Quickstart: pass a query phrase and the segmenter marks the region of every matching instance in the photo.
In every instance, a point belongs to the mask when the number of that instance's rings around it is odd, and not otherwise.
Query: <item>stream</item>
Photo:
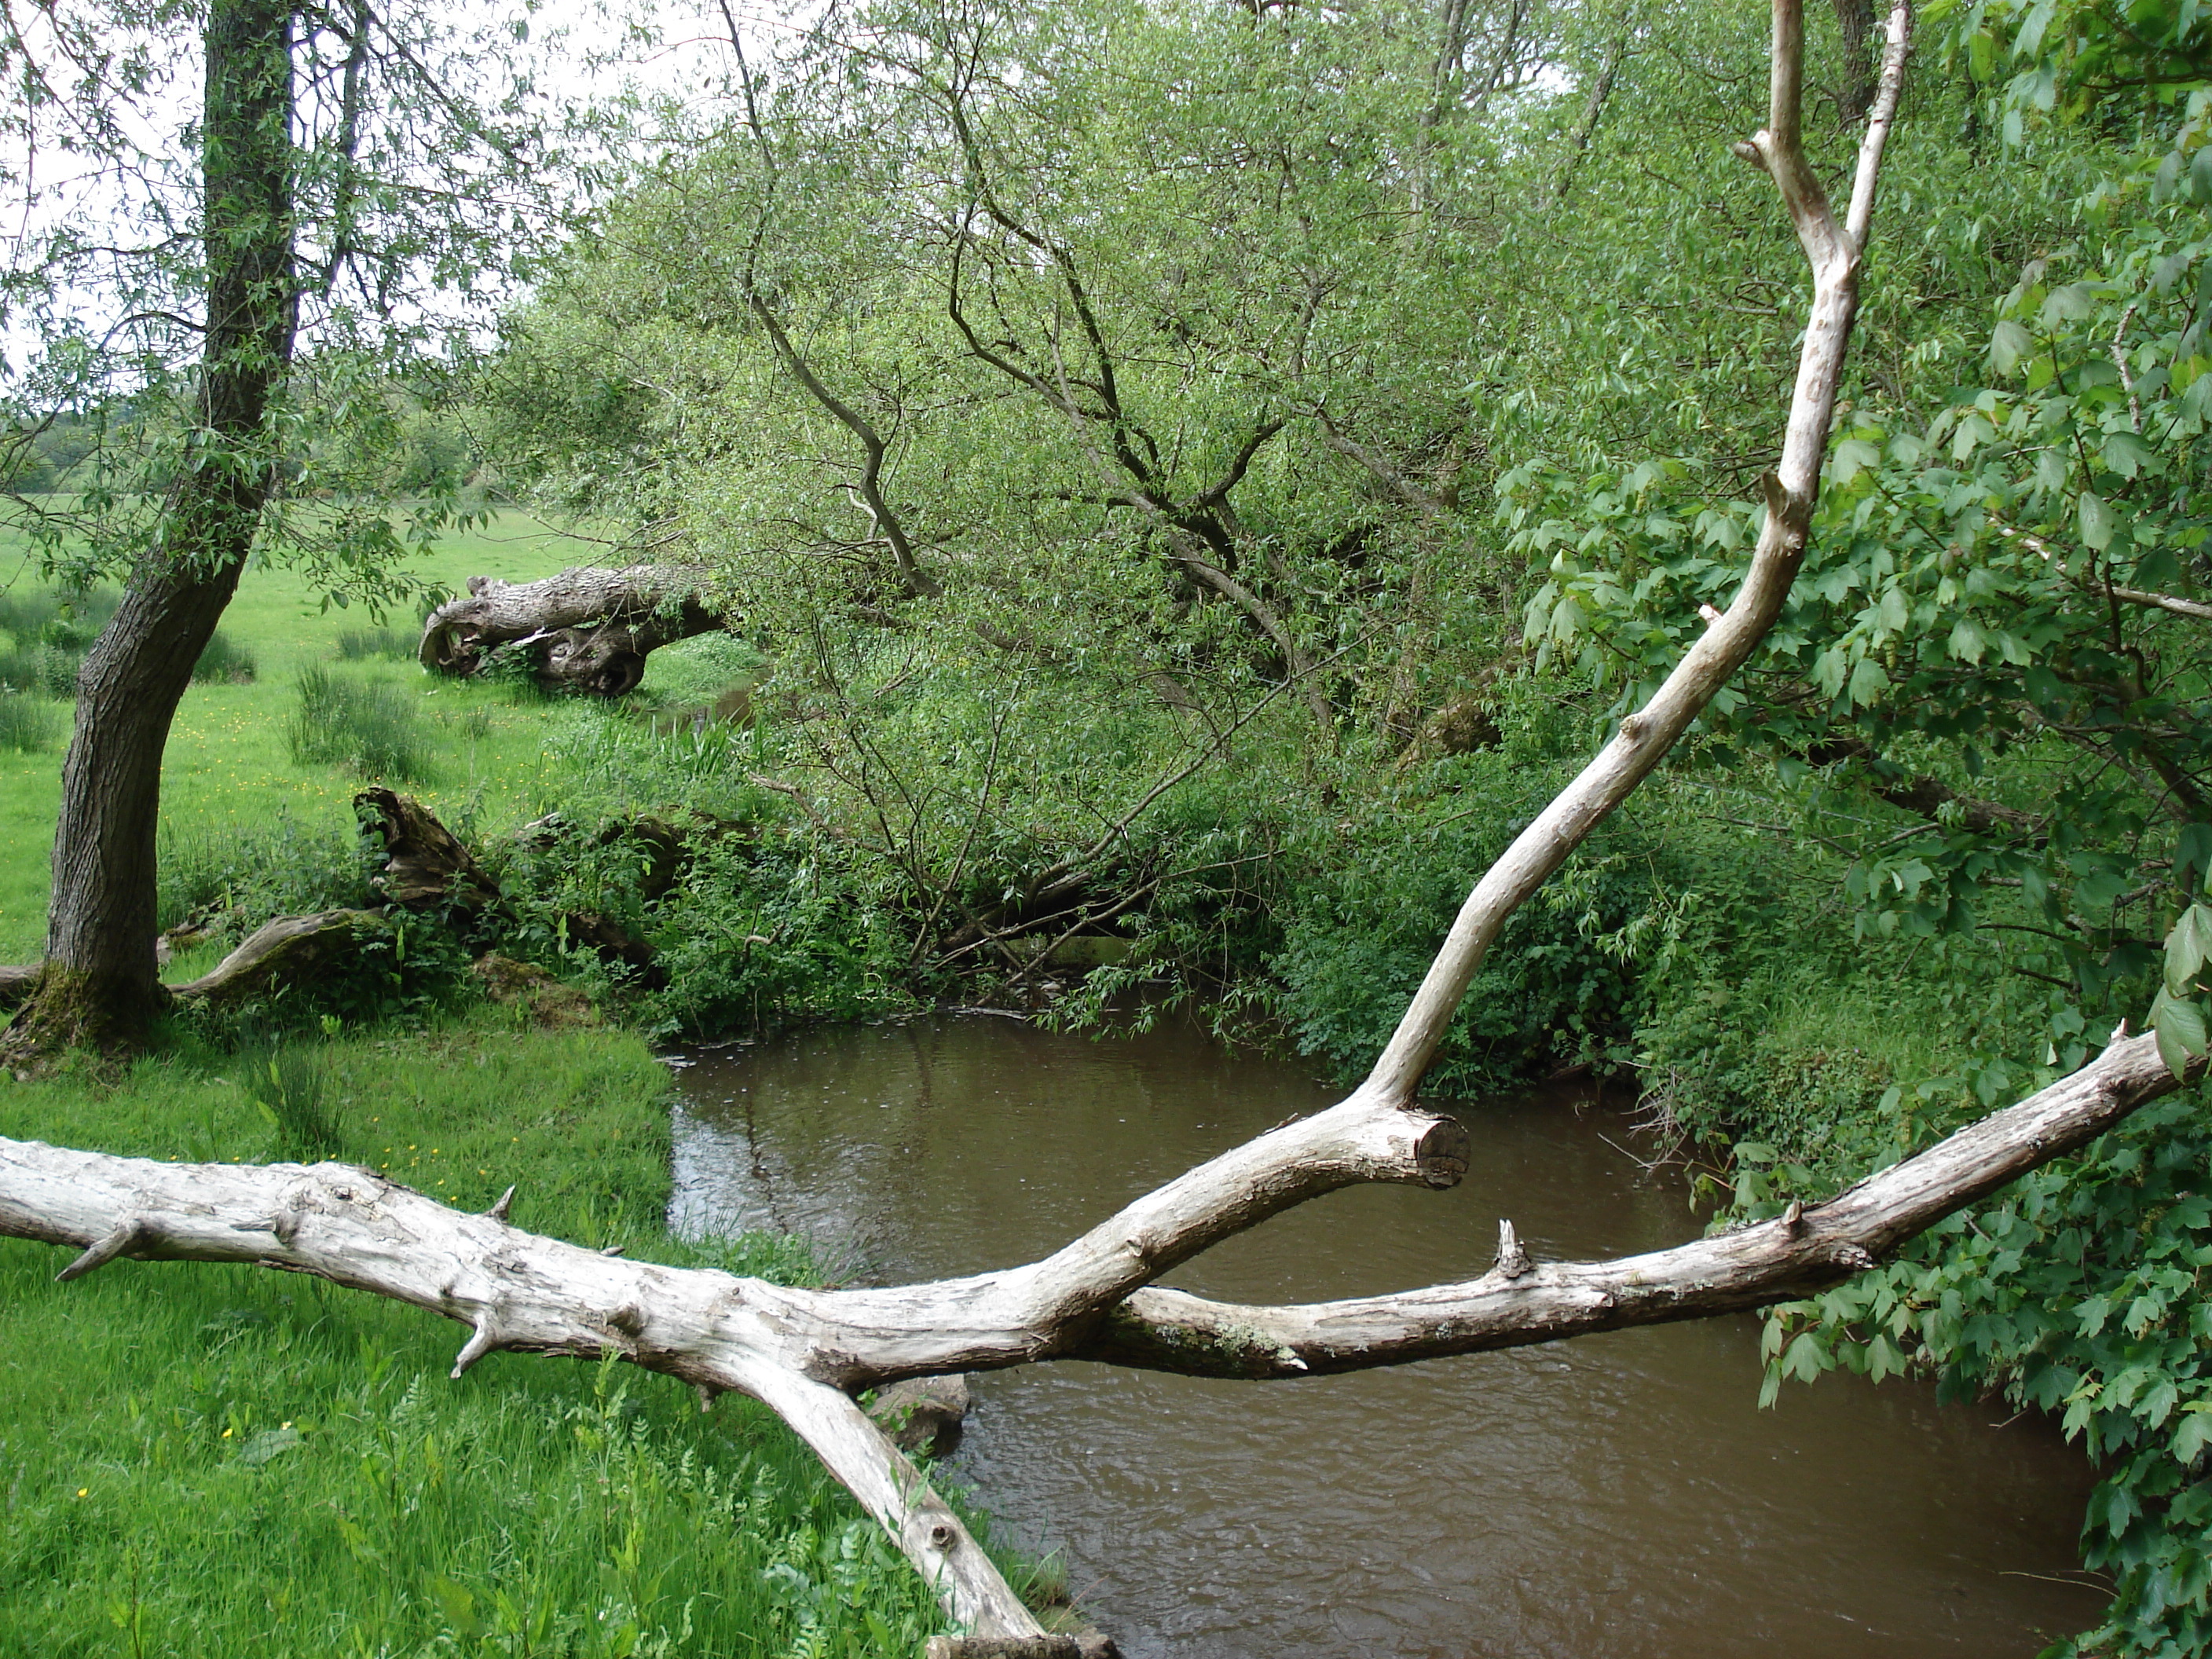
[[[1759,1411],[1758,1320],[1741,1316],[1310,1382],[1237,1384],[1055,1363],[980,1376],[964,1439],[946,1469],[1013,1540],[1063,1555],[1074,1599],[1134,1659],[1340,1659],[1382,1655],[1518,1659],[1668,1659],[1758,1655],[2021,1658],[2095,1620],[2104,1598],[2079,1570],[2075,1539],[2094,1473],[2043,1419],[2006,1422],[1997,1403],[1938,1407],[1931,1388],[1832,1375]],[[757,1226],[808,1233],[880,1281],[967,1273],[1041,1256],[1150,1188],[1284,1118],[1334,1099],[1297,1066],[1234,1054],[1182,1029],[1102,1042],[1043,1033],[1009,1018],[943,1015],[883,1026],[811,1029],[757,1045],[680,1056],[672,1224],[687,1235]],[[1237,1301],[1323,1300],[1476,1277],[1490,1267],[1502,1214],[1538,1258],[1607,1255],[1656,1249],[1698,1234],[1679,1181],[1643,1170],[1623,1115],[1571,1091],[1453,1106],[1474,1134],[1472,1173],[1455,1190],[1358,1188],[1307,1204],[1189,1262],[1166,1282]]]

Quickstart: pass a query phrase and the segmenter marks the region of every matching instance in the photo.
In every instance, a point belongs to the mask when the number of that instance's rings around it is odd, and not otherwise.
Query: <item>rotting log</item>
[[[1143,1195],[1044,1260],[961,1279],[889,1287],[816,1291],[611,1258],[512,1227],[506,1207],[468,1217],[366,1170],[343,1165],[182,1166],[0,1139],[0,1232],[80,1248],[68,1278],[121,1256],[260,1262],[410,1303],[467,1325],[455,1375],[495,1349],[592,1358],[611,1353],[714,1393],[738,1390],[777,1411],[884,1528],[968,1635],[933,1643],[934,1659],[1011,1651],[1061,1652],[947,1508],[852,1395],[901,1379],[1081,1357],[1211,1376],[1300,1377],[1754,1308],[1848,1278],[1941,1217],[2098,1135],[2177,1085],[2149,1038],[2119,1039],[2082,1070],[1827,1201],[1718,1237],[1608,1263],[1537,1264],[1505,1226],[1497,1266],[1480,1280],[1312,1308],[1237,1309],[1155,1288],[1158,1279],[1211,1246],[1319,1194],[1369,1181],[1449,1188],[1466,1173],[1470,1142],[1462,1126],[1417,1103],[1414,1090],[1504,922],[1653,769],[1768,634],[1801,562],[1848,342],[1882,150],[1897,107],[1909,37],[1909,0],[1897,3],[1845,216],[1838,222],[1801,144],[1803,0],[1774,0],[1769,125],[1737,149],[1776,183],[1813,272],[1814,289],[1781,456],[1765,480],[1766,518],[1740,591],[1656,692],[1481,878],[1368,1079],[1334,1107],[1288,1121]]]
[[[42,964],[0,966],[0,1010],[11,1010],[28,999],[35,988],[43,971]]]
[[[696,566],[641,564],[617,568],[576,568],[539,580],[517,584],[483,574],[468,579],[468,593],[440,605],[425,620],[417,659],[431,672],[458,677],[474,676],[501,650],[533,650],[536,678],[548,688],[580,690],[607,697],[625,696],[640,684],[649,652],[673,641],[727,628],[732,618],[705,597],[707,573]]]
[[[275,918],[257,929],[202,977],[169,988],[176,999],[213,1006],[230,1006],[266,996],[281,986],[300,984],[330,976],[358,961],[366,935],[389,938],[392,925],[380,910],[342,908],[324,912]]]

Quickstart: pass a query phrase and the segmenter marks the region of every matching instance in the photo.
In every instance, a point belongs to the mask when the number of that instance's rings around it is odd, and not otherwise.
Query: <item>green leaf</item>
[[[2191,905],[2179,916],[2166,940],[2165,980],[2167,989],[2177,996],[2188,996],[2208,959],[2212,959],[2212,909],[2201,903]]]
[[[2013,373],[2021,360],[2032,352],[2034,343],[2033,337],[2023,324],[2008,319],[1998,323],[1992,334],[1989,355],[1993,369],[1999,374],[2008,375]]]
[[[428,1588],[447,1622],[458,1634],[467,1638],[474,1638],[483,1634],[484,1626],[474,1607],[474,1596],[469,1589],[441,1575],[431,1580]]]
[[[1863,471],[1879,463],[1881,453],[1877,446],[1859,439],[1847,439],[1837,444],[1832,450],[1828,465],[1830,483],[1839,486],[1847,484]]]
[[[2134,434],[2119,433],[2107,435],[2102,444],[2102,458],[2107,469],[2125,478],[2133,479],[2145,468],[2156,463],[2157,453],[2149,444]]]
[[[2080,498],[2078,510],[2081,540],[2090,549],[2101,551],[2108,548],[2112,538],[2114,526],[2110,508],[2094,492],[2085,490]]]
[[[2212,1419],[2204,1415],[2207,1401],[2194,1401],[2183,1407],[2180,1425],[2174,1432],[2170,1446],[2173,1456],[2183,1464],[2193,1463],[2202,1452],[2208,1439],[2212,1437]]]
[[[2207,1051],[2207,1035],[2203,1009],[2192,999],[2178,998],[2162,988],[2154,1004],[2152,1019],[2160,1055],[2177,1079],[2184,1079],[2190,1060]]]
[[[1978,665],[1986,653],[1986,637],[1978,624],[1968,618],[1963,618],[1954,624],[1948,639],[1948,649],[1955,660]]]
[[[257,1433],[246,1442],[237,1455],[239,1462],[251,1466],[259,1466],[299,1447],[302,1443],[302,1436],[296,1428],[285,1427]]]

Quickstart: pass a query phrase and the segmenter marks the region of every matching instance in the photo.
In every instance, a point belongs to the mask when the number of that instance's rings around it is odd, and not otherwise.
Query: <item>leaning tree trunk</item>
[[[1614,1262],[1536,1263],[1504,1223],[1496,1266],[1479,1280],[1310,1307],[1237,1308],[1156,1287],[1159,1279],[1209,1248],[1311,1198],[1365,1182],[1449,1188],[1465,1174],[1471,1146],[1462,1126],[1417,1103],[1415,1088],[1504,921],[1631,793],[1768,635],[1801,561],[1851,325],[1880,159],[1903,76],[1910,0],[1899,0],[1848,214],[1839,224],[1799,143],[1803,0],[1776,0],[1769,125],[1739,150],[1776,181],[1814,271],[1814,290],[1780,462],[1766,481],[1767,518],[1741,590],[1652,697],[1515,842],[1472,892],[1394,1036],[1362,1086],[1328,1109],[1285,1122],[1137,1199],[1043,1260],[956,1279],[877,1288],[808,1291],[714,1272],[617,1261],[507,1225],[509,1194],[483,1216],[463,1216],[369,1170],[337,1164],[184,1167],[0,1139],[0,1232],[80,1247],[65,1279],[120,1257],[255,1261],[399,1299],[467,1325],[454,1374],[495,1350],[623,1358],[715,1393],[750,1394],[781,1415],[879,1522],[984,1651],[1077,1650],[1073,1640],[1049,1638],[926,1480],[853,1400],[860,1390],[906,1378],[1069,1358],[1212,1376],[1295,1378],[1759,1307],[1847,1279],[1954,1209],[2090,1139],[2178,1085],[2150,1037],[2117,1040],[2090,1066],[1832,1199],[1730,1233]]]
[[[55,841],[46,963],[37,988],[8,1033],[8,1049],[23,1054],[73,1042],[106,1048],[132,1046],[167,1002],[156,964],[156,834],[162,757],[170,727],[195,665],[234,592],[275,479],[275,446],[265,427],[273,389],[289,361],[294,337],[291,173],[291,9],[286,0],[215,0],[205,26],[205,86],[202,143],[208,319],[198,433],[116,614],[89,653],[82,672]]]
[[[617,569],[582,567],[533,582],[517,584],[487,576],[471,577],[468,596],[449,601],[428,617],[417,654],[422,664],[434,672],[464,677],[478,673],[501,651],[536,649],[533,672],[548,689],[569,689],[614,698],[634,690],[643,677],[647,655],[661,646],[728,626],[729,617],[704,595],[705,571],[691,567],[643,564]]]

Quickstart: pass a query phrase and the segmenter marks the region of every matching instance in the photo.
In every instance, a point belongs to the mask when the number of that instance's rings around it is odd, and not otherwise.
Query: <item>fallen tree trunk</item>
[[[82,1248],[65,1279],[121,1256],[259,1262],[413,1304],[469,1326],[454,1374],[496,1349],[595,1358],[611,1352],[714,1392],[744,1391],[781,1414],[885,1529],[975,1642],[932,1644],[936,1655],[1058,1650],[931,1487],[851,1396],[879,1382],[1079,1357],[1212,1376],[1292,1378],[1753,1308],[1845,1279],[1948,1212],[2087,1141],[2177,1085],[2149,1037],[2119,1041],[2079,1073],[1828,1201],[1719,1237],[1613,1262],[1537,1265],[1504,1226],[1498,1265],[1480,1280],[1310,1308],[1236,1308],[1152,1287],[1203,1249],[1316,1195],[1367,1181],[1450,1187],[1466,1172],[1470,1141],[1462,1126],[1415,1103],[1417,1085],[1504,922],[1658,763],[1771,630],[1801,562],[1850,333],[1881,159],[1901,86],[1911,9],[1898,0],[1847,214],[1838,223],[1802,147],[1802,0],[1775,0],[1769,125],[1738,150],[1774,179],[1814,271],[1814,292],[1781,457],[1764,484],[1768,511],[1741,588],[1650,699],[1514,842],[1472,891],[1397,1030],[1362,1086],[1329,1109],[1283,1124],[1136,1200],[1048,1258],[968,1278],[890,1287],[818,1291],[605,1257],[507,1225],[505,1199],[485,1216],[464,1216],[371,1172],[345,1165],[181,1166],[0,1140],[0,1232]]]
[[[469,579],[467,594],[440,606],[426,618],[417,657],[426,669],[461,678],[477,674],[500,650],[532,649],[537,678],[548,688],[576,690],[609,697],[627,695],[641,682],[648,653],[665,644],[727,627],[731,618],[703,597],[707,573],[696,567],[645,563],[620,568],[578,568],[533,582],[516,584],[483,575]]]
[[[277,917],[263,925],[221,960],[207,975],[169,988],[177,1000],[221,1006],[257,1000],[286,986],[331,976],[356,963],[366,937],[390,938],[392,924],[378,910],[344,908],[308,915]]]

